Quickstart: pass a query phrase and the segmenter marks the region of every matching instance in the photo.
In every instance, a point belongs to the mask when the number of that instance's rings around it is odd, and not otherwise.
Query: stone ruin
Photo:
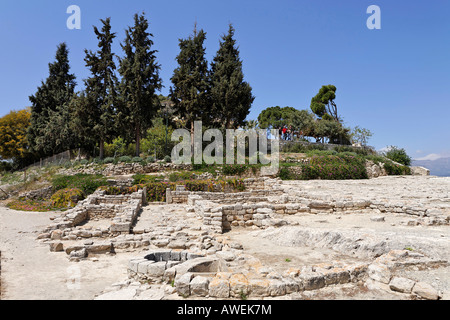
[[[346,262],[335,261],[288,269],[282,274],[263,265],[260,260],[245,253],[241,244],[228,243],[226,237],[227,231],[243,228],[262,231],[267,239],[274,239],[280,236],[277,230],[287,234],[291,225],[289,217],[299,215],[348,215],[354,213],[366,213],[371,216],[371,221],[385,221],[383,216],[373,216],[388,213],[404,215],[414,218],[405,225],[412,226],[446,226],[450,224],[449,205],[433,202],[411,205],[411,201],[396,198],[388,202],[373,196],[352,197],[339,195],[321,194],[291,187],[294,183],[268,178],[245,179],[246,191],[237,193],[217,192],[188,192],[181,186],[174,191],[167,189],[165,206],[174,206],[184,211],[188,217],[194,217],[200,224],[188,232],[166,225],[160,231],[139,229],[134,226],[143,206],[154,207],[146,202],[146,189],[127,195],[108,195],[103,191],[99,190],[54,220],[37,239],[50,244],[50,251],[65,251],[74,262],[94,254],[117,253],[121,250],[144,250],[140,255],[130,259],[128,266],[128,279],[142,283],[171,284],[175,293],[183,297],[193,296],[217,298],[276,297],[320,289],[330,286],[362,283],[368,280],[385,285],[394,292],[430,299],[442,299],[442,294],[428,284],[405,277],[403,271],[413,268],[419,269],[448,267],[447,260],[406,249],[400,250],[378,242],[371,243],[370,237],[353,239],[347,239],[341,233],[318,232],[293,226],[297,232],[295,238],[304,245],[329,247],[345,253],[353,252],[362,257],[364,261]]]

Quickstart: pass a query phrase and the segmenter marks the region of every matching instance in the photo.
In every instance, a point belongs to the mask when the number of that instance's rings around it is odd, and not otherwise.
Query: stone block
[[[388,285],[391,279],[391,273],[387,266],[382,264],[375,263],[368,266],[368,274],[370,278],[376,281],[381,282]]]
[[[147,275],[151,277],[161,277],[164,275],[166,268],[167,262],[165,261],[160,261],[152,264],[148,264],[147,267]]]
[[[438,300],[439,298],[439,293],[435,288],[428,284],[423,282],[416,282],[412,290],[412,294],[413,293],[424,299],[429,300]]]
[[[230,286],[228,280],[217,277],[216,277],[212,279],[212,280],[209,284],[209,296],[212,297],[218,298],[225,299],[230,297]]]
[[[190,291],[191,295],[197,295],[195,296],[205,297],[209,292],[209,282],[210,282],[208,278],[201,276],[196,276],[190,283]]]
[[[193,273],[186,273],[180,276],[177,275],[174,283],[178,294],[184,297],[186,297],[190,296],[190,283],[193,277]]]
[[[390,281],[389,286],[391,290],[403,293],[411,293],[415,283],[415,281],[406,278],[398,277],[392,277],[394,278]]]
[[[138,267],[139,263],[148,262],[149,260],[141,258],[137,258],[139,259],[133,259],[129,260],[128,267],[128,269],[136,273],[138,272]]]
[[[270,296],[270,293],[269,288],[270,284],[269,280],[265,279],[249,279],[249,283],[250,291],[252,296],[262,297],[266,297]]]
[[[286,293],[286,286],[284,282],[280,280],[274,279],[270,279],[269,282],[269,292],[272,297],[285,295]]]
[[[55,243],[50,243],[50,251],[53,252],[59,252],[64,251],[63,247],[63,243],[59,242],[53,242]]]

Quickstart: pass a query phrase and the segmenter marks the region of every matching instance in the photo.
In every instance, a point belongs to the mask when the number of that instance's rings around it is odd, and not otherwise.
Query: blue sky
[[[248,119],[255,119],[262,110],[271,106],[288,106],[308,110],[312,98],[322,85],[333,84],[337,87],[337,109],[348,127],[360,126],[369,129],[375,134],[368,143],[379,149],[392,145],[403,147],[414,158],[422,158],[431,155],[450,156],[450,100],[447,96],[450,88],[450,0],[421,1],[391,0],[283,0],[275,1],[257,0],[224,1],[208,0],[128,1],[42,0],[36,1],[2,0],[0,15],[0,116],[30,105],[28,98],[48,75],[48,63],[53,61],[57,45],[66,41],[70,50],[71,71],[76,75],[80,90],[84,78],[88,76],[84,63],[84,48],[96,50],[97,41],[91,26],[100,24],[99,19],[111,17],[113,30],[118,36],[114,46],[116,54],[122,55],[119,44],[124,38],[124,29],[133,23],[133,15],[144,10],[150,22],[164,85],[163,94],[169,93],[171,75],[176,67],[175,58],[179,51],[178,40],[191,34],[195,22],[207,32],[207,57],[210,62],[218,48],[220,36],[227,31],[229,23],[233,23],[244,66],[245,79],[251,84],[256,98]],[[70,15],[65,12],[69,5],[78,5],[81,9],[81,30],[69,30],[65,24]],[[369,5],[378,5],[381,10],[381,30],[369,30],[365,24],[370,15],[365,12]]]

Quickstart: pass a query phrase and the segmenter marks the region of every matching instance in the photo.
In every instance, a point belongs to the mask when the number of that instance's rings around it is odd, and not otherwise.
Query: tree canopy
[[[236,128],[243,125],[250,111],[251,106],[254,100],[251,87],[248,83],[244,81],[244,75],[242,69],[242,62],[239,56],[239,51],[234,38],[235,29],[230,23],[228,33],[224,35],[220,43],[220,47],[211,65],[211,98],[215,113],[221,115],[218,122],[225,128]]]
[[[35,94],[29,97],[32,104],[31,109],[30,127],[27,133],[29,143],[31,148],[40,155],[49,155],[58,153],[66,150],[72,147],[74,143],[73,137],[70,131],[70,113],[68,109],[68,105],[73,96],[76,83],[74,75],[69,73],[70,69],[68,54],[68,49],[66,43],[62,43],[58,46],[56,54],[55,62],[49,64],[49,75],[47,79],[43,81]]]
[[[120,91],[121,99],[119,113],[119,122],[125,125],[125,131],[131,132],[134,137],[136,145],[135,155],[139,157],[140,151],[140,140],[150,126],[161,105],[156,92],[162,88],[162,81],[159,75],[160,65],[157,63],[156,56],[157,51],[153,49],[153,34],[148,32],[149,24],[144,13],[143,14],[134,16],[134,26],[127,29],[125,42],[121,46],[125,54],[120,60],[120,66],[119,71],[122,77],[120,85]]]
[[[72,105],[74,116],[74,127],[80,136],[92,137],[98,141],[100,152],[100,158],[104,157],[104,143],[112,140],[115,135],[115,108],[118,98],[117,90],[118,82],[115,72],[116,67],[114,61],[114,55],[111,48],[115,35],[111,30],[110,18],[101,21],[103,25],[101,32],[95,25],[93,28],[98,40],[98,50],[95,52],[85,49],[85,56],[86,67],[90,70],[91,76],[84,81],[86,87],[84,93],[77,96]]]
[[[205,125],[214,121],[214,115],[211,109],[210,102],[210,84],[208,68],[208,64],[205,55],[204,41],[206,40],[206,34],[203,30],[197,31],[196,25],[193,34],[186,39],[180,39],[179,44],[180,52],[177,57],[178,67],[175,69],[171,80],[173,84],[170,95],[173,102],[177,115],[184,119],[188,127],[192,133],[194,126],[194,121],[202,120]]]
[[[27,131],[30,125],[31,111],[28,109],[17,111],[12,111],[0,119],[0,157],[3,159],[13,159],[15,160],[23,158],[29,153],[29,148],[27,138]]]
[[[335,121],[339,121],[338,110],[337,112],[337,107],[334,101],[336,97],[336,87],[333,85],[326,85],[321,88],[316,96],[312,98],[311,103],[311,110],[319,117],[328,120],[334,119]]]

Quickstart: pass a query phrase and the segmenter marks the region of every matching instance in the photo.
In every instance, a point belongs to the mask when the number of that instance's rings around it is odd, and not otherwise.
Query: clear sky
[[[124,0],[42,0],[36,1],[2,0],[0,11],[0,115],[29,106],[28,96],[34,94],[41,81],[48,76],[48,63],[54,61],[57,44],[66,42],[70,50],[71,71],[76,74],[79,90],[88,74],[84,64],[84,48],[96,50],[97,40],[91,26],[101,24],[99,20],[110,16],[113,30],[117,35],[114,53],[122,55],[119,44],[124,38],[124,29],[133,23],[133,15],[145,10],[153,35],[164,86],[161,94],[168,94],[173,71],[176,67],[175,58],[179,51],[177,39],[189,37],[195,23],[207,32],[207,60],[211,61],[218,48],[220,36],[228,30],[228,24],[232,23],[236,30],[236,36],[244,66],[245,80],[251,84],[255,100],[248,119],[255,119],[263,109],[273,106],[290,106],[299,109],[309,109],[311,99],[323,85],[334,84],[337,88],[337,108],[346,125],[352,127],[357,125],[371,130],[375,134],[368,143],[378,149],[393,145],[404,148],[415,159],[431,155],[450,156],[450,13],[450,0],[370,0],[281,0],[275,1],[257,0],[170,0],[164,1]],[[65,24],[69,16],[66,12],[69,5],[78,5],[81,10],[81,30],[69,30]],[[365,12],[371,4],[381,8],[381,30],[369,30],[365,24],[370,15]]]

